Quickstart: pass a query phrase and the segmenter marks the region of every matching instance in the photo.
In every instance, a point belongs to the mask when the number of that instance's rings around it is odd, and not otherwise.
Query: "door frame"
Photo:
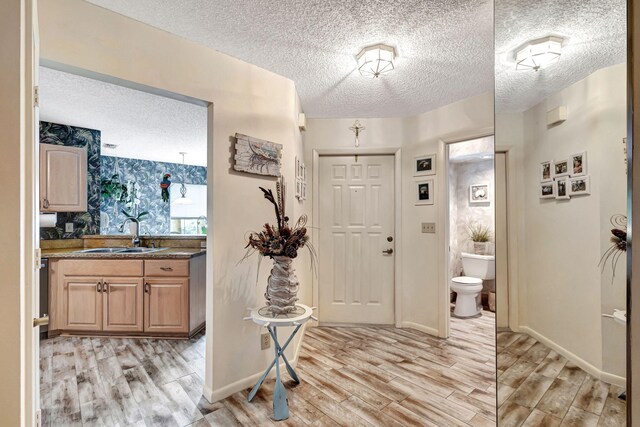
[[[313,159],[313,166],[312,177],[313,181],[312,196],[312,240],[318,249],[318,265],[321,261],[321,255],[319,250],[319,161],[321,156],[389,155],[394,155],[394,234],[396,242],[395,248],[394,269],[394,312],[395,326],[399,329],[402,325],[402,273],[401,268],[402,262],[402,241],[398,239],[402,231],[401,217],[402,175],[401,148],[397,147],[387,148],[341,148],[313,149],[312,153]],[[317,307],[319,302],[318,281],[318,275],[312,275],[312,298],[313,306]],[[319,308],[318,317],[321,322]],[[318,324],[317,320],[314,325]]]
[[[437,180],[438,225],[443,227],[444,232],[438,234],[438,245],[440,249],[438,253],[438,265],[445,266],[438,271],[438,305],[439,309],[438,320],[438,337],[448,339],[449,335],[450,311],[450,284],[448,279],[450,268],[449,256],[450,250],[449,191],[449,165],[448,146],[452,144],[485,137],[494,136],[494,127],[488,127],[473,131],[457,134],[444,139],[439,139],[438,143],[437,170],[442,171],[441,178]]]

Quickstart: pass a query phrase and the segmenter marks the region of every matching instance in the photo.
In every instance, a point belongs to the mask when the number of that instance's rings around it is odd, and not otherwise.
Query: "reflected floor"
[[[499,332],[497,340],[498,346],[498,415],[500,427],[535,426],[580,426],[589,427],[612,426],[620,427],[626,425],[626,402],[617,397],[625,389],[599,381],[565,358],[528,335],[510,332]]]

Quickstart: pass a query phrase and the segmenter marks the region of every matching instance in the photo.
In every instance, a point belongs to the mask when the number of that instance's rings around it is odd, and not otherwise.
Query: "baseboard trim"
[[[519,331],[529,335],[566,358],[581,368],[594,377],[607,383],[622,387],[626,387],[626,378],[604,372],[578,356],[554,342],[527,326],[520,326]]]
[[[203,395],[209,402],[213,403],[226,398],[238,392],[254,386],[255,384],[265,371],[261,371],[252,375],[251,375],[215,390],[210,390],[205,386],[203,389]],[[294,350],[294,357],[288,361],[295,370],[299,357],[300,348],[306,332],[306,323],[300,332],[300,337]],[[286,367],[284,363],[280,363],[280,368],[281,372],[286,372]],[[267,377],[268,379],[275,377],[275,369],[272,369],[271,373]]]
[[[401,327],[404,328],[414,329],[427,334],[431,335],[435,337],[439,337],[439,332],[437,329],[429,327],[417,323],[405,321],[401,323]]]

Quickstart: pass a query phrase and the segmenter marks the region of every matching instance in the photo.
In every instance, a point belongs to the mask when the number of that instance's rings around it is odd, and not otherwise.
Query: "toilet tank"
[[[495,256],[491,255],[479,255],[462,252],[461,257],[465,276],[475,277],[484,280],[491,280],[495,278]]]

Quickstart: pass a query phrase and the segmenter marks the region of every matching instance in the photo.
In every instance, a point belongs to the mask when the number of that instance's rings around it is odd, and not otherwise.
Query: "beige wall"
[[[259,343],[260,328],[252,323],[242,321],[248,307],[260,306],[264,301],[263,295],[270,263],[265,259],[257,287],[255,282],[257,259],[237,265],[244,253],[246,231],[258,229],[265,221],[272,220],[273,211],[262,195],[257,186],[275,186],[274,179],[232,172],[232,136],[238,132],[283,144],[282,172],[293,189],[294,157],[302,155],[302,138],[296,125],[300,104],[293,82],[270,72],[106,10],[79,0],[41,0],[41,50],[43,59],[214,103],[213,144],[209,146],[209,191],[214,213],[210,221],[213,238],[208,241],[207,297],[211,303],[207,319],[207,347],[209,368],[206,383],[208,397],[218,399],[248,386],[273,356],[273,349],[261,351]],[[296,261],[304,303],[310,281],[307,255]],[[305,211],[305,207],[294,201],[292,189],[288,196],[289,215],[293,218]],[[293,359],[294,341],[289,352]]]
[[[437,334],[439,330],[438,302],[440,277],[446,278],[445,266],[437,260],[444,254],[436,234],[421,234],[420,227],[421,222],[436,222],[437,233],[444,233],[444,218],[440,217],[439,212],[442,195],[437,195],[436,202],[433,206],[414,206],[414,180],[412,169],[414,156],[439,152],[441,142],[476,136],[488,130],[492,134],[493,120],[493,94],[486,93],[414,117],[373,119],[359,119],[365,129],[360,138],[360,145],[363,149],[389,147],[401,148],[402,164],[401,220],[402,224],[402,234],[396,238],[402,249],[401,278],[403,294],[402,301],[402,324]],[[349,129],[355,119],[309,119],[305,137],[306,163],[311,172],[313,149],[354,148],[354,135]],[[441,171],[437,171],[434,182],[437,189],[443,176]],[[442,167],[440,158],[437,166]]]
[[[516,248],[519,275],[516,280],[519,297],[519,321],[513,329],[521,328],[543,338],[589,368],[593,373],[604,372],[605,380],[619,382],[625,375],[625,328],[609,319],[600,317],[603,312],[612,313],[614,308],[625,309],[625,260],[621,258],[615,279],[612,284],[610,267],[601,275],[597,266],[601,255],[610,245],[610,218],[613,214],[626,212],[626,182],[622,141],[626,131],[625,65],[618,65],[601,70],[551,97],[520,115],[497,115],[496,142],[498,146],[513,143],[515,154],[524,154],[511,164],[519,171],[513,186],[525,197],[509,201],[509,206],[522,216],[524,223],[515,222],[520,246]],[[588,154],[588,171],[591,176],[591,196],[574,197],[570,201],[542,200],[538,197],[539,163],[546,160],[557,160],[585,150]],[[560,105],[567,106],[569,117],[563,124],[550,128],[546,126],[546,112]]]

